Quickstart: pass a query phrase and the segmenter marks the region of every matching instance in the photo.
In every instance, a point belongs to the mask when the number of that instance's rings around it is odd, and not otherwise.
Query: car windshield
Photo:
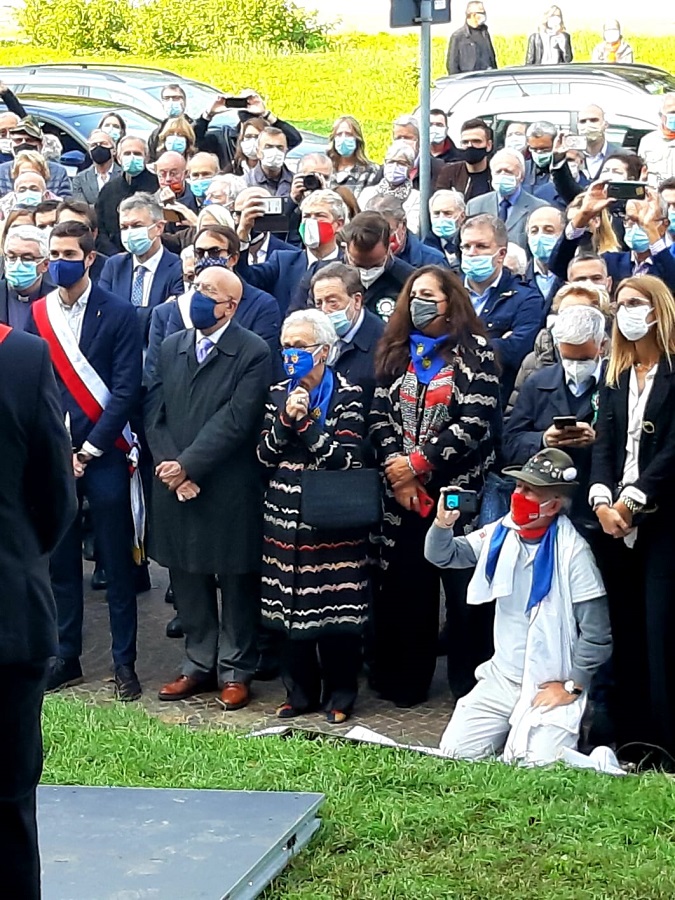
[[[675,76],[666,72],[656,71],[652,72],[646,70],[625,68],[621,70],[621,78],[639,87],[649,94],[656,95],[671,92],[675,92]]]

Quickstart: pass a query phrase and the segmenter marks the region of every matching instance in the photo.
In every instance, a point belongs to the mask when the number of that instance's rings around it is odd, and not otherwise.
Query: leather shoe
[[[208,692],[217,688],[217,685],[214,678],[209,676],[181,675],[174,681],[166,684],[160,689],[158,696],[159,700],[166,701],[176,701],[185,699],[196,694]]]
[[[184,634],[180,618],[177,614],[172,620],[170,620],[166,627],[166,636],[169,638],[180,638],[184,637]]]
[[[175,605],[175,597],[173,588],[170,582],[165,594],[164,600],[168,604]]]
[[[236,682],[228,682],[223,687],[219,698],[215,699],[225,710],[232,711],[244,708],[250,701],[250,691],[248,685]]]
[[[82,669],[78,658],[73,658],[65,659],[57,657],[53,660],[45,689],[46,692],[56,691],[62,688],[72,686],[81,683],[83,679]]]
[[[97,591],[102,590],[106,590],[108,585],[105,570],[101,567],[97,566],[94,570],[91,580],[91,589]]]
[[[127,702],[139,700],[142,694],[142,689],[133,664],[122,665],[115,668],[114,679],[117,699],[122,702]]]

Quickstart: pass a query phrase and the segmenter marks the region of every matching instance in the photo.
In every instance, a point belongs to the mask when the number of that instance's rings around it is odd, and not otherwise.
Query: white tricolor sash
[[[57,290],[32,304],[32,312],[39,334],[48,344],[53,365],[64,383],[82,411],[93,424],[98,421],[110,400],[111,394],[104,382],[82,352],[61,308]],[[125,453],[129,463],[131,479],[131,505],[134,524],[134,555],[138,563],[144,558],[144,540],[146,513],[141,480],[138,468],[139,452],[138,440],[127,422],[114,444]]]

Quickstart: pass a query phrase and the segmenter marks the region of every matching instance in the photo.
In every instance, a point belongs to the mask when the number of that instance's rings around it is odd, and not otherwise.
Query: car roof
[[[115,102],[92,98],[65,96],[37,93],[22,93],[18,95],[22,105],[26,108],[38,108],[59,113],[66,117],[73,116],[83,112],[95,112],[99,111],[102,115],[108,112],[120,112],[123,116],[125,110],[141,115],[157,122],[160,122],[155,116],[143,110],[139,110],[133,107]]]
[[[439,77],[435,82],[439,86],[464,81],[506,78],[512,77],[533,78],[553,77],[557,80],[561,80],[573,74],[590,74],[618,80],[638,81],[641,76],[672,76],[667,70],[646,64],[623,65],[619,64],[581,62],[558,65],[520,66],[509,66],[494,70],[461,73],[456,75]]]
[[[28,64],[2,68],[7,71],[26,72],[32,74],[39,74],[41,70],[48,70],[52,72],[79,72],[84,71],[97,72],[114,78],[116,71],[131,76],[140,77],[144,75],[161,76],[177,79],[181,77],[176,73],[166,69],[125,64],[73,63],[50,63]]]

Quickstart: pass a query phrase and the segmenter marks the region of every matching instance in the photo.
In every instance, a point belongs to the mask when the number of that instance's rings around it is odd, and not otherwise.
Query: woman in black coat
[[[624,279],[617,290],[617,313],[605,388],[601,394],[597,441],[594,447],[589,498],[606,537],[599,547],[599,562],[607,590],[614,642],[615,702],[614,712],[618,746],[634,743],[658,745],[675,757],[675,546],[675,521],[672,514],[675,501],[675,301],[664,283],[653,276]],[[626,748],[625,758],[644,758],[644,747]]]
[[[538,31],[529,36],[525,65],[554,65],[571,62],[573,58],[570,36],[565,27],[561,10],[559,6],[551,6],[544,14],[541,26]]]

